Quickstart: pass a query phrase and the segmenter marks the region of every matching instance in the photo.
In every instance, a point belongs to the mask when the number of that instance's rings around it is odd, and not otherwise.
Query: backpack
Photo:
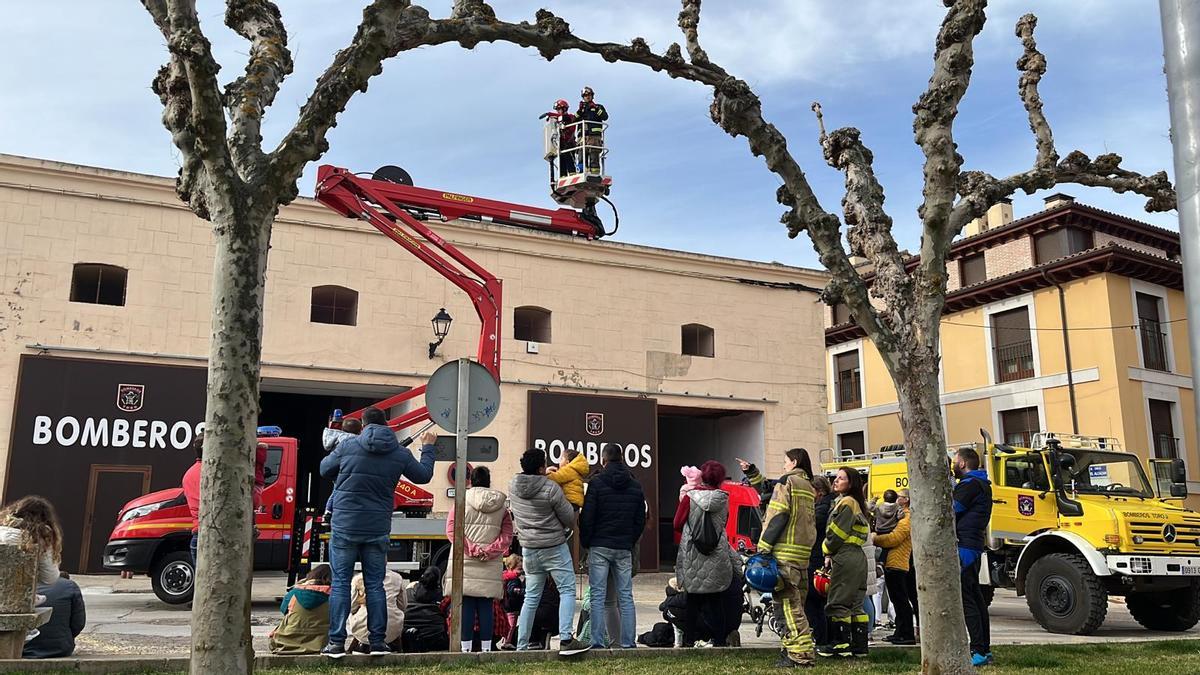
[[[674,647],[674,632],[670,624],[662,622],[658,622],[653,627],[651,631],[644,633],[638,638],[638,642],[649,647]]]
[[[712,515],[709,511],[703,511],[701,515],[701,521],[698,531],[694,532],[692,541],[694,546],[699,553],[706,556],[711,554],[717,547],[720,541],[720,536],[713,522]]]

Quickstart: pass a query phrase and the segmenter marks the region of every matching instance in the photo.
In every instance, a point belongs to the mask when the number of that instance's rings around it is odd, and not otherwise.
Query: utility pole
[[[1184,284],[1193,386],[1200,382],[1200,0],[1160,0],[1160,6],[1175,174]],[[1197,424],[1200,424],[1200,396],[1195,396],[1194,403]]]

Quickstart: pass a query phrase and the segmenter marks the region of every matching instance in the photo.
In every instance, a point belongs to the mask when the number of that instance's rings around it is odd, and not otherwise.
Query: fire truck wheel
[[[1073,553],[1052,553],[1044,556],[1035,561],[1029,571],[1026,583],[1026,599],[1031,612],[1040,625],[1049,632],[1080,635],[1092,634],[1103,622],[1107,611],[1107,592],[1100,578],[1096,576],[1085,559],[1080,555]]]
[[[153,589],[157,597],[164,602],[170,604],[184,604],[192,601],[194,589],[194,583],[195,575],[189,550],[171,552],[159,559],[153,566],[150,572]]]
[[[1126,605],[1133,617],[1144,627],[1150,630],[1179,632],[1189,630],[1200,621],[1200,585],[1193,583],[1188,589],[1159,592],[1131,592],[1126,597]]]

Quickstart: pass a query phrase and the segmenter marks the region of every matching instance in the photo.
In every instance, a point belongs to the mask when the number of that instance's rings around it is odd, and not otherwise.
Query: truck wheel
[[[1200,621],[1200,586],[1194,583],[1187,588],[1164,592],[1131,592],[1126,597],[1126,604],[1130,612],[1138,623],[1150,630],[1179,632],[1189,630]]]
[[[190,552],[186,550],[171,552],[155,562],[150,571],[150,575],[154,592],[159,599],[166,603],[176,605],[191,602],[193,597],[195,574]]]
[[[1030,611],[1041,626],[1049,632],[1066,634],[1085,635],[1094,632],[1104,621],[1107,610],[1107,593],[1099,577],[1094,574],[1086,560],[1080,555],[1072,553],[1052,553],[1044,556],[1035,561],[1029,571],[1026,583],[1026,598]]]

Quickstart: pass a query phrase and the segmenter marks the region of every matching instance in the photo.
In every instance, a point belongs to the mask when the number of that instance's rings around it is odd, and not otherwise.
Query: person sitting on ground
[[[560,464],[556,467],[548,467],[546,476],[561,487],[567,500],[577,511],[582,508],[584,501],[584,479],[588,476],[590,469],[586,456],[576,450],[568,449],[563,452]]]
[[[325,643],[329,625],[329,600],[331,572],[328,564],[318,564],[294,587],[287,592],[283,598],[280,608],[284,616],[278,627],[268,636],[271,653],[289,655],[318,654]]]
[[[42,496],[31,495],[19,499],[0,509],[0,544],[19,545],[34,553],[37,561],[36,584],[53,585],[60,577],[59,564],[62,558],[62,531],[53,505]]]
[[[407,597],[404,578],[395,571],[387,569],[383,583],[387,604],[387,624],[385,640],[394,652],[401,644],[401,636],[403,632],[407,605]],[[352,610],[347,623],[347,629],[351,638],[350,651],[366,652],[369,646],[369,625],[363,576],[361,573],[355,575],[352,584],[351,604]]]
[[[71,580],[67,572],[61,572],[58,580],[51,584],[38,584],[37,593],[46,596],[43,605],[52,607],[52,613],[48,622],[38,628],[39,634],[23,646],[22,658],[27,659],[57,658],[71,656],[75,648],[75,639],[86,625],[86,615],[85,606],[79,586]]]
[[[447,651],[449,640],[445,619],[439,606],[443,598],[440,569],[431,565],[424,570],[419,580],[411,585],[407,591],[407,608],[405,614],[402,638],[403,651],[407,653],[418,653]]]
[[[883,502],[879,503],[872,499],[872,510],[874,518],[874,533],[879,534],[887,534],[894,531],[903,513],[897,502],[898,494],[895,490],[889,489],[883,493]]]

